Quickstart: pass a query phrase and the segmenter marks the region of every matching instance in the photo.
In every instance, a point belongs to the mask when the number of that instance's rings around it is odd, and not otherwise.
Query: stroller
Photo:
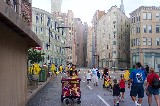
[[[62,101],[62,104],[65,99],[65,103],[68,104],[69,104],[69,99],[76,100],[77,100],[77,104],[80,104],[82,102],[80,101],[81,97],[80,84],[81,79],[80,78],[74,79],[66,78],[62,78],[61,82],[62,84],[62,88],[61,103]]]
[[[112,84],[110,76],[106,76],[105,75],[104,80],[103,88],[107,88],[108,91],[112,92]]]

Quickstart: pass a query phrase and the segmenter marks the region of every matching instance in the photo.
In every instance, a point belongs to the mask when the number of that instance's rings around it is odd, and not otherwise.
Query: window
[[[140,45],[139,44],[139,40],[140,39],[136,38],[136,46]]]
[[[140,39],[138,39],[139,43],[138,41],[138,46],[140,46]]]
[[[143,25],[143,29],[144,33],[147,33],[147,25]]]
[[[116,21],[113,21],[113,24],[116,24]]]
[[[135,21],[139,21],[139,15],[137,13],[137,20]]]
[[[133,39],[131,39],[131,47],[133,47]]]
[[[152,33],[152,25],[148,25],[148,32],[151,33]]]
[[[148,45],[151,46],[152,44],[152,38],[148,38]]]
[[[156,45],[160,45],[160,38],[156,38]]]
[[[147,38],[145,37],[143,37],[143,45],[147,45]]]
[[[51,26],[50,25],[51,20],[50,17],[48,17],[47,26]]]
[[[116,45],[116,41],[113,41],[113,45]]]
[[[107,44],[107,48],[108,50],[108,46]]]
[[[133,46],[136,46],[135,39],[133,39]]]
[[[159,21],[160,18],[160,14],[158,13],[156,13],[156,21]]]
[[[133,22],[133,16],[132,18],[132,24]]]
[[[143,20],[146,20],[147,18],[147,13],[145,11],[143,14]]]
[[[152,14],[153,13],[149,12],[148,15],[147,15],[149,20],[152,20]]]
[[[37,12],[36,17],[36,23],[39,23],[39,14]]]
[[[140,25],[137,25],[136,32],[136,33],[140,33]]]
[[[134,24],[136,20],[136,19],[135,15],[134,18]]]
[[[41,15],[41,24],[43,24],[43,15]]]
[[[160,25],[156,25],[156,33],[160,33]]]

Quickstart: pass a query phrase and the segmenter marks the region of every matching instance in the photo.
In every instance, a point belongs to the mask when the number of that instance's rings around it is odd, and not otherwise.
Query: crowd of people
[[[142,106],[142,101],[145,94],[145,92],[148,97],[148,102],[149,106],[152,106],[152,96],[153,94],[157,105],[158,106],[160,106],[159,90],[160,86],[160,77],[155,73],[154,68],[149,68],[149,66],[147,64],[145,68],[138,62],[129,70],[127,70],[127,78],[124,73],[120,76],[120,80],[117,80],[115,77],[113,80],[113,84],[111,83],[114,102],[114,106],[118,106],[119,104],[119,102],[124,102],[125,96],[126,82],[130,90],[130,94],[131,98],[135,104],[135,106]],[[75,68],[77,67],[74,65],[66,65],[65,69],[64,66],[60,65],[59,67],[56,67],[55,71],[54,71],[56,76],[57,74],[57,72],[64,73],[62,72],[66,73],[67,78],[68,77],[72,76],[72,78],[77,78],[78,74],[78,72]],[[95,65],[92,70],[88,70],[86,74],[87,83],[88,85],[92,78],[93,80],[94,86],[98,86],[98,79],[100,79],[100,74],[99,70]],[[109,70],[106,66],[106,68],[104,68],[103,73],[101,79],[106,79],[110,81],[111,79],[109,75]],[[136,98],[138,95],[138,99]],[[127,83],[126,81],[127,79]]]
[[[128,86],[128,87],[130,90],[130,94],[131,98],[135,104],[135,106],[142,106],[142,101],[145,94],[145,92],[148,97],[148,102],[149,106],[152,106],[152,95],[154,96],[157,106],[160,106],[159,90],[160,88],[160,78],[156,72],[155,74],[154,68],[149,68],[149,67],[147,64],[145,68],[139,62],[135,65],[133,66],[127,74],[129,73],[128,78],[128,82],[127,80]],[[120,101],[124,102],[124,97],[126,85],[126,83],[125,83],[127,78],[124,78],[124,75],[120,75],[121,78],[118,82],[118,80],[114,78],[113,81],[112,87],[113,93],[114,102],[114,106],[118,106]],[[92,72],[88,71],[88,72],[86,75],[87,80],[87,84],[89,84],[89,80],[90,82],[92,77],[93,78],[94,86],[98,86],[98,80],[100,77],[98,67],[97,69],[95,65],[91,71]],[[110,78],[109,75],[109,69],[106,67],[103,72],[102,77],[111,79]],[[136,96],[137,97],[138,95],[138,100],[137,100]]]

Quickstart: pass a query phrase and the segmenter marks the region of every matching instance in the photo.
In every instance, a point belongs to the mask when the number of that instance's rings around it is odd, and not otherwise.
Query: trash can
[[[42,69],[39,74],[39,82],[45,82],[47,78],[46,77],[46,71],[43,69]]]

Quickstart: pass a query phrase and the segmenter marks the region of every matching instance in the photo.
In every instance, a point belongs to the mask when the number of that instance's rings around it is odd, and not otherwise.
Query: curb
[[[27,104],[36,94],[40,91],[50,82],[51,78],[52,77],[48,78],[46,82],[45,82],[40,86],[36,89],[31,92],[33,93],[29,96],[27,96],[26,103]]]

